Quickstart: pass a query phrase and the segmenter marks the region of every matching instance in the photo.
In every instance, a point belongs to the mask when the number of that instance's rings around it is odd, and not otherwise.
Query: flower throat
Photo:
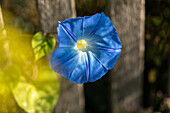
[[[77,48],[82,51],[86,49],[88,45],[86,41],[84,40],[79,40],[77,43]]]

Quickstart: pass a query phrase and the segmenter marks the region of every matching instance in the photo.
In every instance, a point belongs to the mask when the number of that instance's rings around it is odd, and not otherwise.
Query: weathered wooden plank
[[[58,21],[61,21],[67,18],[73,17],[77,14],[75,14],[75,10],[74,1],[72,0],[37,0],[37,4],[39,15],[40,27],[41,31],[45,32],[49,32],[56,31]],[[84,106],[83,85],[81,85],[75,84],[66,79],[65,79],[62,77],[60,77],[60,87],[61,85],[60,92],[60,96],[54,112],[57,113],[67,113],[65,112],[74,113],[82,113],[84,110]]]
[[[112,108],[112,112],[115,113],[119,113],[121,110],[134,108],[139,106],[141,102],[142,88],[142,81],[143,77],[142,74],[144,66],[144,30],[145,8],[145,4],[144,0],[109,0],[108,7],[108,11],[110,11],[110,16],[114,25],[116,28],[121,40],[123,48],[122,49],[122,53],[116,64],[114,68],[111,72],[112,78],[111,82]]]
[[[57,25],[59,20],[61,21],[62,20],[75,16],[76,14],[74,6],[74,1],[72,0],[37,0],[37,4],[39,13],[40,29],[44,32],[48,32],[56,30]]]

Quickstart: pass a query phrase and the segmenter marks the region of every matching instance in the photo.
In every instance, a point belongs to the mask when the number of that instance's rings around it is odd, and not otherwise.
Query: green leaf
[[[54,50],[55,44],[56,42],[54,38],[50,36],[45,36],[47,37],[43,36],[44,35],[40,32],[39,32],[35,34],[32,40],[32,47],[34,51],[35,57],[35,61],[39,60],[41,58],[47,54],[51,52],[52,52],[53,48]]]
[[[27,83],[23,83],[21,82],[17,85],[18,86],[14,88],[12,92],[13,92],[14,97],[18,105],[27,112],[30,113],[35,113],[36,106],[38,98],[38,94],[36,88],[32,85]]]
[[[19,73],[17,66],[11,66],[8,68],[4,71],[5,70],[0,70],[0,99],[1,97],[0,102],[0,111],[4,113],[25,113],[20,107],[19,108],[13,96],[12,95],[12,89],[17,85],[20,78],[20,76],[16,73]],[[8,70],[12,72],[7,72],[9,73],[5,72]],[[12,74],[9,74],[10,73]]]
[[[39,97],[40,97],[38,101],[38,104],[36,109],[38,113],[52,113],[57,102],[59,95],[59,81],[57,77],[55,72],[48,67],[47,66],[43,66],[39,68],[39,72],[37,78],[34,82],[34,84],[38,91]]]
[[[17,73],[21,71],[18,70],[17,72],[17,67],[13,66],[10,66],[5,72],[1,71],[0,70],[0,88],[3,87],[3,88],[2,92],[0,89],[0,96],[3,92],[3,94],[6,94],[8,90],[12,90],[13,98],[14,96],[15,100],[20,107],[24,110],[29,113],[52,113],[57,102],[59,95],[59,82],[55,72],[48,67],[49,66],[40,66],[38,72],[37,78],[30,83],[28,83],[24,80],[17,80]],[[6,84],[6,80],[9,80],[8,83],[11,88],[9,89]],[[4,85],[1,85],[3,82],[4,80]],[[14,81],[11,83],[12,79]],[[6,76],[6,75],[10,75],[11,76]],[[10,72],[7,74],[5,73]],[[5,86],[5,91],[4,89]]]

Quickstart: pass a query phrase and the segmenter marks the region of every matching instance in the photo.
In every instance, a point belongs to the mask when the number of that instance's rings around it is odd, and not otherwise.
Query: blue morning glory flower
[[[54,71],[58,73],[64,77],[71,80],[73,82],[81,84],[90,81],[88,82],[93,82],[99,79],[104,75],[106,74],[108,70],[112,69],[117,59],[120,55],[121,51],[121,43],[115,28],[112,23],[110,19],[103,13],[99,14],[99,13],[92,16],[79,17],[75,18],[68,19],[61,22],[59,22],[59,25],[57,29],[58,32],[59,48],[55,50],[52,54],[50,61],[51,67]]]

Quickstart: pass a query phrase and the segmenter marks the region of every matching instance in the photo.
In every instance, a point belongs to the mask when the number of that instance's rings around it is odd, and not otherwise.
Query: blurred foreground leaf
[[[7,96],[10,92],[9,87],[8,87],[4,78],[5,75],[4,72],[0,70],[0,95],[4,95]]]
[[[50,36],[45,36],[47,37],[43,36],[44,35],[40,32],[39,32],[35,34],[32,40],[32,47],[34,51],[35,57],[35,61],[39,60],[39,59],[49,53],[54,49],[55,45],[55,40],[54,38]]]
[[[5,72],[5,76],[4,77],[6,81],[6,82],[8,85],[10,89],[11,89],[15,88],[18,83],[20,80],[21,75],[19,67],[16,65],[12,65],[8,67],[4,72]]]
[[[37,100],[38,98],[38,94],[36,89],[33,85],[26,83],[24,83],[20,82],[17,87],[13,89],[13,94],[15,99],[19,106],[25,110],[26,112],[31,113],[35,113],[35,109]]]
[[[17,86],[14,88],[12,92],[16,101],[17,101],[18,105],[27,112],[30,113],[52,113],[57,102],[57,100],[59,96],[59,82],[55,72],[54,72],[47,66],[41,66],[43,67],[39,67],[39,71],[37,78],[32,82],[34,83],[20,82],[19,82]]]
[[[8,15],[4,16],[9,23],[4,25],[6,25],[4,29],[1,30],[0,35],[0,112],[7,113],[26,113],[24,112],[31,113],[52,113],[57,101],[59,94],[59,82],[57,78],[56,73],[51,70],[49,66],[49,59],[48,61],[45,56],[40,62],[34,62],[34,55],[32,49],[33,48],[35,55],[35,61],[39,59],[52,51],[55,45],[55,38],[48,36],[45,38],[41,32],[37,33],[34,37],[27,32],[23,31],[23,29],[19,27],[13,26],[16,22],[14,16],[15,15]],[[32,42],[32,48],[31,45],[31,40]]]
[[[12,89],[17,86],[17,85],[20,80],[20,76],[21,76],[19,68],[15,65],[12,65],[10,66],[5,70],[4,71],[0,70],[0,94],[4,95],[8,95],[11,91],[11,89]]]
[[[35,87],[37,88],[38,92],[40,98],[39,98],[37,107],[36,109],[38,113],[52,113],[57,102],[59,95],[59,81],[57,77],[55,72],[50,69],[49,67],[45,66],[41,67],[40,66],[38,76],[36,80],[34,82]]]

